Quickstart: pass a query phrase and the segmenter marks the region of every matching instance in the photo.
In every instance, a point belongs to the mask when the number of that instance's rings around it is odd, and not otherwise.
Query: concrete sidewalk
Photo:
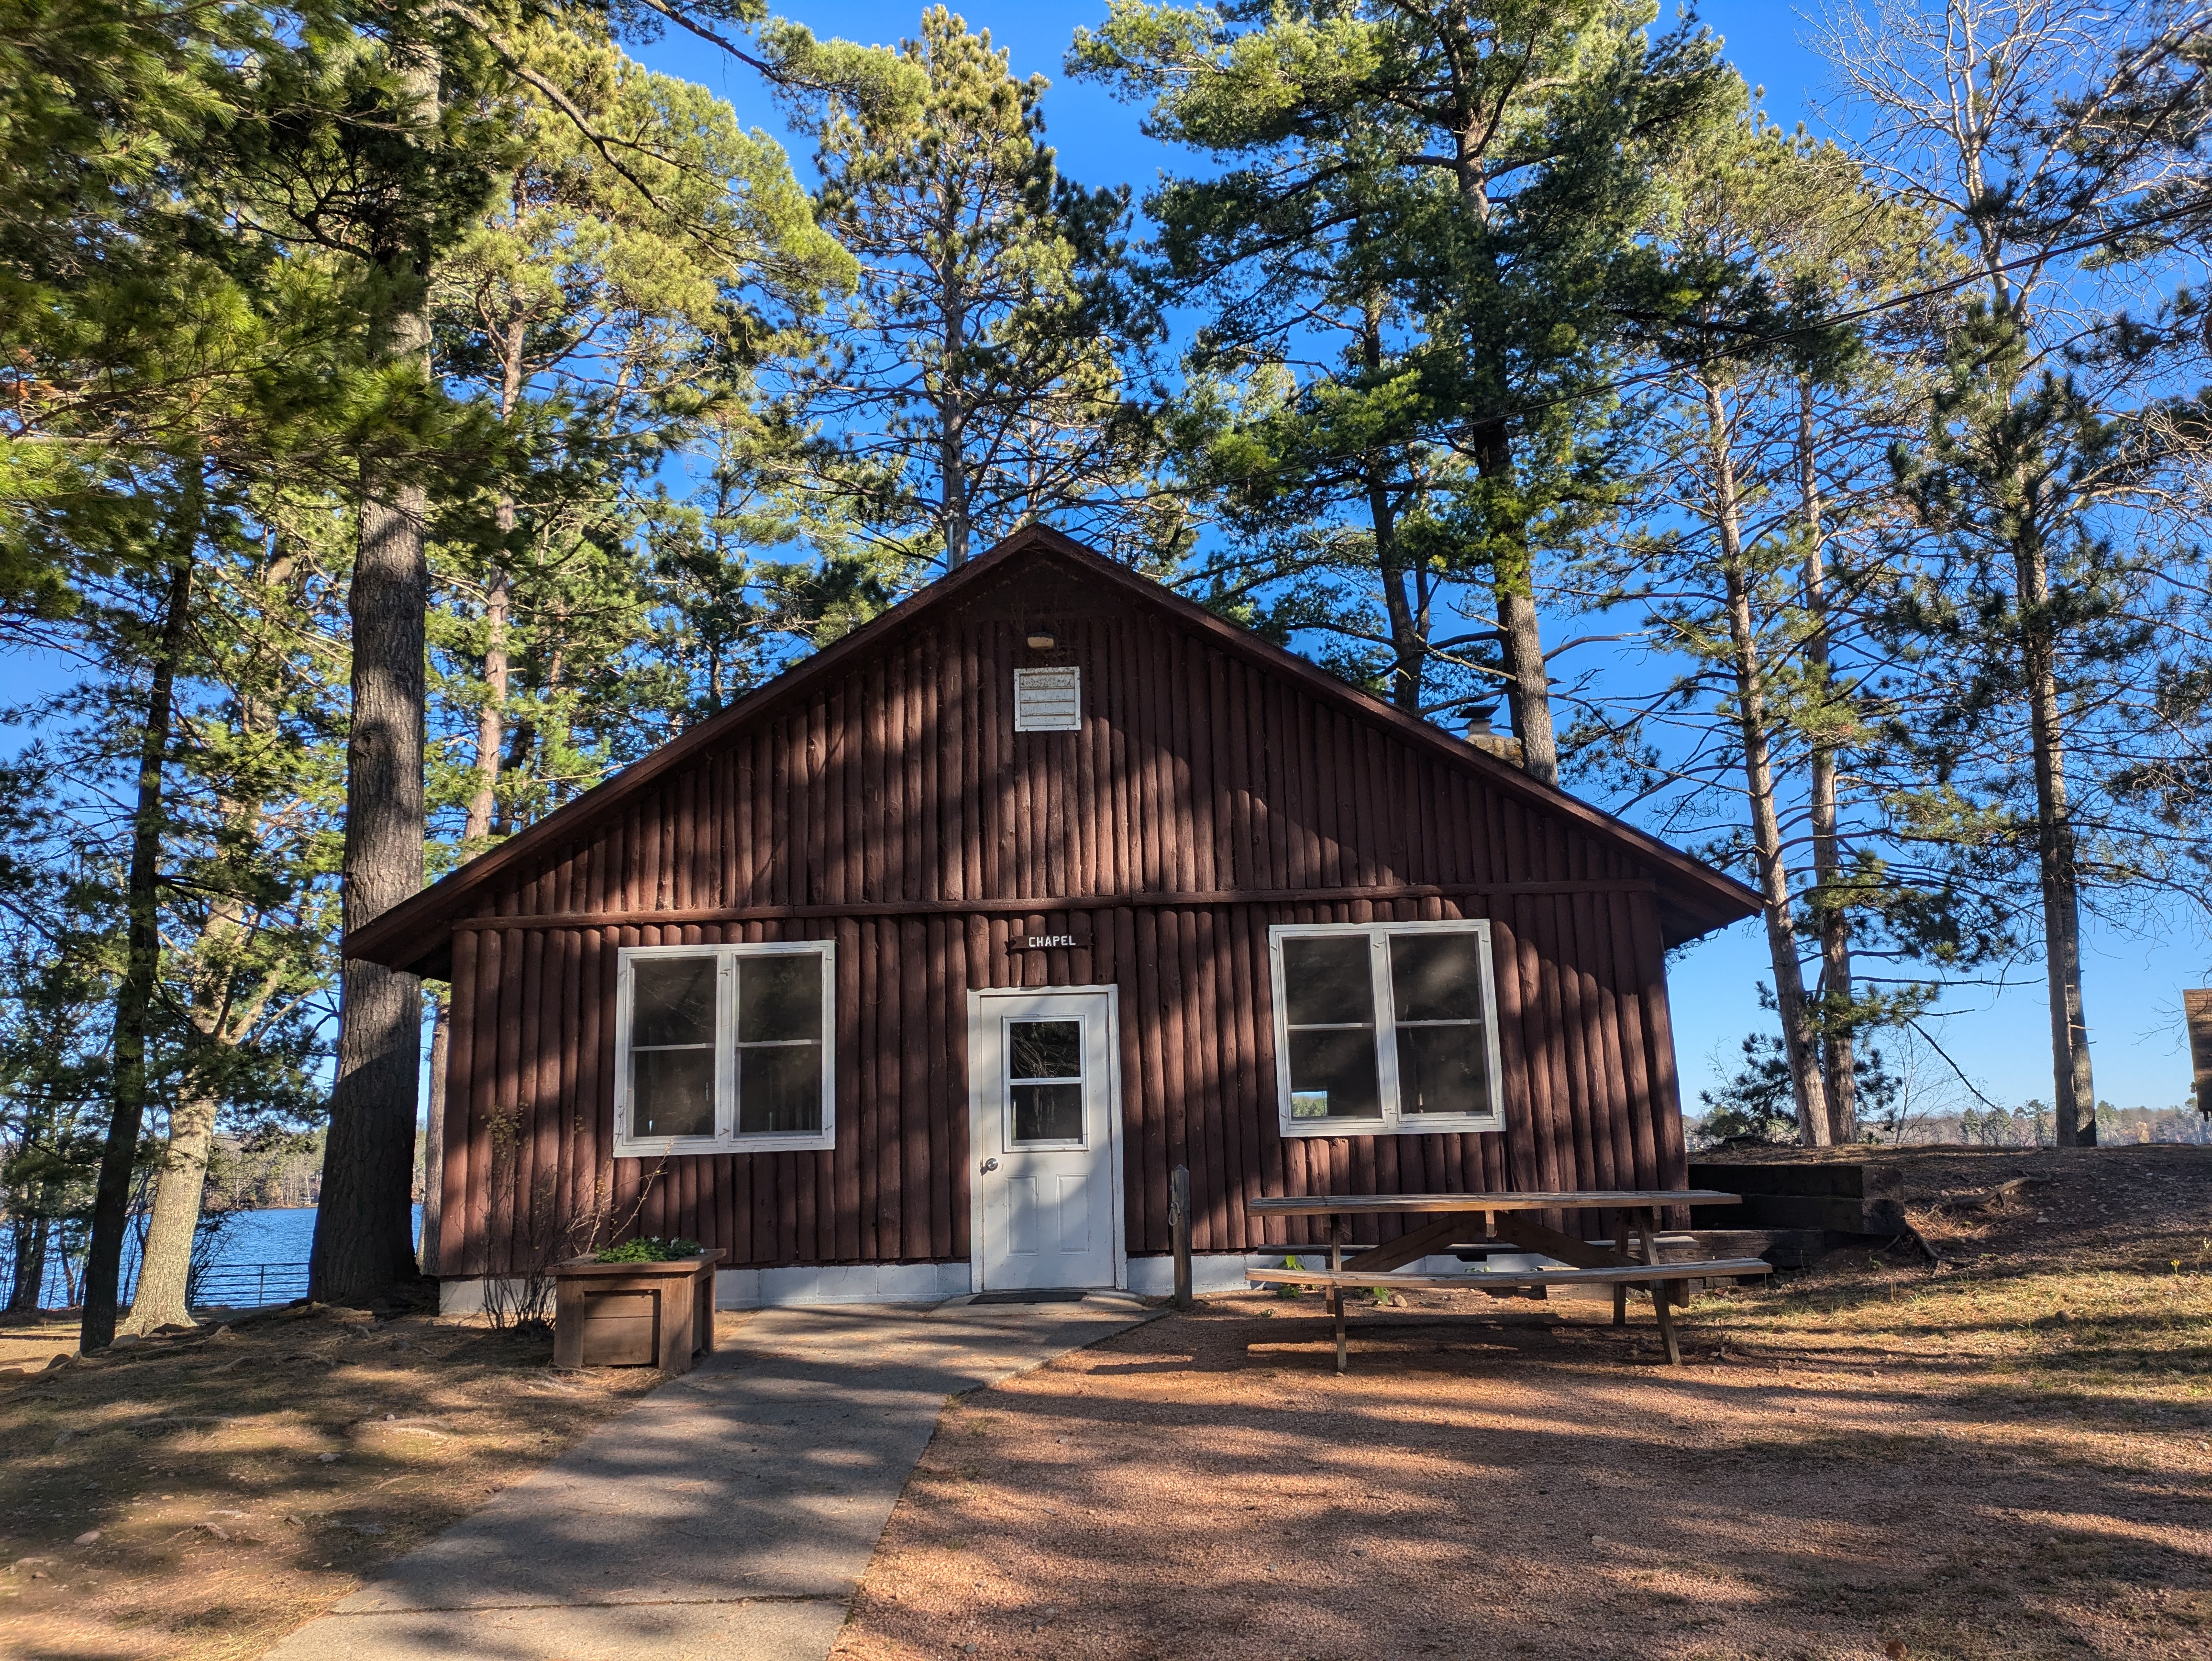
[[[981,1387],[1139,1323],[1152,1314],[1125,1298],[1091,1298],[1080,1303],[935,1308],[815,1307],[762,1311],[701,1368],[660,1388],[530,1477],[266,1652],[269,1661],[416,1661],[465,1656],[511,1661],[819,1661],[827,1654],[883,1529],[950,1396]]]

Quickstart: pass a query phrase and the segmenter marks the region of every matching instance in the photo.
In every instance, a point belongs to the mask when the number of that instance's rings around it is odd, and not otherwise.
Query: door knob
[[[999,1160],[995,1158],[986,1159],[981,1167],[981,1173],[988,1174],[999,1169]]]

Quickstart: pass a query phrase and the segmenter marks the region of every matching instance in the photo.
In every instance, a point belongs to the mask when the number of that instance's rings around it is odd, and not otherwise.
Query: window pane
[[[1081,1056],[1082,1022],[1076,1020],[1012,1021],[1007,1024],[1009,1053],[1008,1076],[1012,1080],[1080,1078],[1084,1074]]]
[[[633,1055],[632,1134],[639,1137],[710,1136],[714,1132],[714,1050],[700,1049],[645,1051]]]
[[[821,1001],[822,955],[807,952],[741,957],[738,960],[738,1038],[741,1043],[785,1040],[819,1040],[823,1037]]]
[[[821,1044],[808,1043],[742,1049],[738,1051],[738,1132],[746,1135],[820,1131],[822,1107]],[[800,961],[819,962],[811,958]]]
[[[714,1041],[716,961],[711,955],[678,958],[642,958],[631,959],[633,979],[633,1045],[711,1043]]]
[[[1372,1031],[1291,1031],[1288,1041],[1294,1118],[1379,1117],[1381,1113],[1375,1039]]]
[[[1374,1024],[1374,1011],[1369,937],[1363,932],[1328,937],[1292,936],[1282,940],[1287,1023],[1292,1026],[1309,1024]]]
[[[1472,1023],[1464,1025],[1401,1027],[1397,1034],[1401,1111],[1407,1113],[1483,1114],[1488,1112],[1486,1049],[1482,1025]]]
[[[1480,938],[1474,932],[1398,934],[1389,936],[1393,991],[1397,1018],[1401,1020],[1478,1020],[1482,1019]]]
[[[1013,1144],[1052,1141],[1079,1141],[1083,1136],[1083,1085],[1071,1084],[1013,1085]]]

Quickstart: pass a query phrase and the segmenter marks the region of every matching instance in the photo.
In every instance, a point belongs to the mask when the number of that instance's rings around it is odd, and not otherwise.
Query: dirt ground
[[[37,1371],[76,1348],[73,1326],[0,1326],[0,1656],[26,1661],[249,1658],[353,1590],[382,1565],[474,1510],[659,1380],[645,1370],[551,1371],[551,1343],[414,1313],[381,1319],[367,1311],[307,1305]]]
[[[2212,1150],[2164,1147],[2074,1153],[1917,1151],[1904,1154],[1910,1218],[1933,1251],[1845,1252],[1776,1287],[1702,1299],[1683,1321],[1692,1366],[1663,1366],[1645,1303],[1616,1331],[1607,1304],[1503,1302],[1454,1292],[1353,1316],[1352,1371],[1339,1378],[1319,1301],[1250,1296],[1217,1300],[960,1401],[949,1412],[894,1515],[836,1652],[845,1661],[948,1657],[1359,1658],[1499,1655],[1569,1658],[2212,1658]]]

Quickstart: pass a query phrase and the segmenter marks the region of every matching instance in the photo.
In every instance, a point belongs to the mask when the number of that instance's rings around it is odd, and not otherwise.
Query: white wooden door
[[[1060,1287],[1109,1287],[1115,1285],[1120,1210],[1116,1194],[1118,1118],[1115,1084],[1113,995],[1111,990],[1053,989],[972,995],[970,1037],[972,1181],[981,1291]]]

